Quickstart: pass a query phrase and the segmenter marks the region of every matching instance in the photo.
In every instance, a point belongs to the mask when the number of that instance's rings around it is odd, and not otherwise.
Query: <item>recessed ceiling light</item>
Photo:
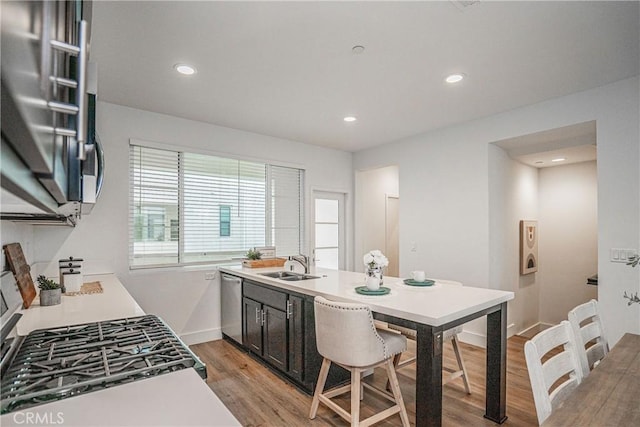
[[[465,78],[465,74],[461,73],[455,73],[446,77],[445,80],[448,83],[457,83],[461,81]]]
[[[196,73],[196,69],[186,64],[176,64],[175,66],[174,64],[174,69],[178,72],[184,75],[192,75]]]
[[[365,48],[366,47],[359,45],[357,45],[352,48],[352,53],[356,54],[360,54],[364,52]]]
[[[347,116],[342,119],[346,122],[353,122],[357,120],[357,118],[353,116]]]
[[[542,164],[545,162],[541,161],[536,161],[535,164]]]
[[[561,162],[566,160],[566,158],[562,157],[558,158],[555,158],[550,161],[554,162]]]

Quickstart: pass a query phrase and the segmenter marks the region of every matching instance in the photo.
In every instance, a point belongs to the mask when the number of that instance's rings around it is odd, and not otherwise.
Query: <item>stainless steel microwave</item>
[[[1,101],[1,161],[0,165],[2,194],[9,193],[13,200],[21,200],[33,210],[13,203],[2,203],[0,210],[3,219],[75,224],[76,219],[88,212],[95,202],[100,191],[104,169],[102,151],[95,130],[95,113],[96,85],[92,88],[88,59],[91,15],[91,1],[14,1],[1,3]]]

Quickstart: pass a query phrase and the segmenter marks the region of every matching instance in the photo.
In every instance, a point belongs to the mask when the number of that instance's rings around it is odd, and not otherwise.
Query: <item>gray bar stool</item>
[[[462,326],[458,326],[443,332],[443,342],[451,341],[458,366],[458,370],[443,366],[443,369],[449,373],[448,377],[443,379],[442,385],[444,385],[457,378],[462,378],[466,394],[471,394],[467,371],[461,352],[457,336],[463,330]],[[417,331],[392,324],[386,324],[378,323],[377,328],[388,328],[389,330],[396,331],[403,335],[409,340],[417,341]],[[417,360],[414,356],[400,362],[401,354],[399,354],[394,357],[393,363],[397,370]]]
[[[461,353],[457,335],[463,331],[463,326],[457,326],[443,332],[443,342],[451,341],[458,366],[458,368],[454,369],[444,366],[443,369],[449,373],[449,377],[443,378],[442,384],[444,385],[457,378],[462,378],[466,394],[471,394],[467,370]],[[381,329],[387,329],[398,332],[410,340],[417,341],[417,331],[394,324],[376,321],[376,326]],[[416,361],[415,357],[400,361],[401,355],[399,354],[394,357],[394,366],[398,369]],[[463,283],[446,280],[439,281],[446,286],[462,286]]]
[[[315,418],[320,401],[354,426],[369,426],[393,415],[399,413],[404,427],[410,425],[393,363],[393,357],[406,350],[407,341],[404,336],[388,331],[377,330],[369,307],[365,304],[333,302],[319,296],[314,299],[317,349],[324,359],[320,370],[309,416],[310,420]],[[361,385],[395,403],[392,407],[386,409],[360,422]],[[361,372],[383,365],[388,375],[392,394],[361,381]],[[325,392],[324,387],[331,363],[335,363],[351,372],[351,383]],[[350,414],[330,399],[351,390],[351,410]]]

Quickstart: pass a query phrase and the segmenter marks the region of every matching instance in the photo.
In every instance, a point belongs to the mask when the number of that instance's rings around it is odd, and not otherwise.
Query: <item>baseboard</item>
[[[543,326],[550,327],[554,325],[544,322],[538,322],[533,325],[532,325],[517,333],[517,335],[526,335],[528,331],[529,331],[542,325]]]
[[[486,334],[481,334],[474,332],[466,331],[462,330],[464,331],[458,334],[458,339],[462,342],[480,347],[486,348]]]
[[[221,328],[214,328],[210,329],[184,333],[180,334],[180,339],[187,345],[199,344],[200,343],[222,339],[222,333]]]
[[[458,333],[458,339],[463,342],[468,344],[477,346],[482,348],[486,348],[486,334],[463,330],[459,335]],[[515,334],[515,324],[512,323],[507,326],[507,339]]]

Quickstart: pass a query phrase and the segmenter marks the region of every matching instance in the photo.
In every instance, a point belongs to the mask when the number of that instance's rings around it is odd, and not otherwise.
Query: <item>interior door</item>
[[[387,275],[395,277],[399,277],[399,197],[387,195],[386,197],[385,212],[385,254],[389,260],[389,264],[386,270]]]
[[[314,225],[312,229],[313,251],[313,255],[315,266],[330,269],[345,269],[345,215],[344,211],[346,194],[333,192],[313,191],[313,203]]]

